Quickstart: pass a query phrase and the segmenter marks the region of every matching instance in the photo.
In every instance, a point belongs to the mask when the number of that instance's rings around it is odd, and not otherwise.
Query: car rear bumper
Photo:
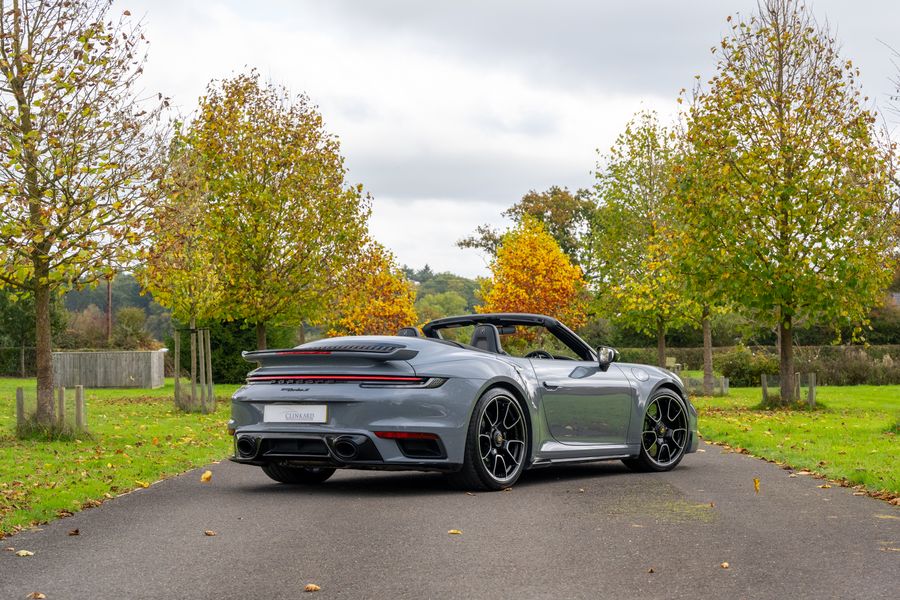
[[[403,440],[381,439],[370,432],[358,431],[278,431],[249,427],[237,429],[234,438],[234,453],[230,460],[238,463],[255,465],[278,464],[297,466],[312,466],[338,468],[396,470],[419,470],[452,472],[460,469],[462,465],[449,460],[443,441],[439,438],[432,440]]]

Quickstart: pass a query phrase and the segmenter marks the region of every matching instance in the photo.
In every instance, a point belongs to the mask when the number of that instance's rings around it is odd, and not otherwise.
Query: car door
[[[616,365],[611,365],[607,371],[601,371],[596,362],[576,361],[533,358],[531,362],[539,382],[544,413],[550,432],[557,441],[567,444],[625,444],[634,402],[635,392],[628,380]]]

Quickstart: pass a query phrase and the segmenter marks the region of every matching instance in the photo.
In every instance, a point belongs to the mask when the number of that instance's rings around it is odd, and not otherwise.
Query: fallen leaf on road
[[[832,487],[830,484],[826,483],[816,486],[821,489],[828,489]]]
[[[316,592],[321,590],[321,586],[314,584],[310,583],[312,584],[307,584],[304,589],[305,592]]]
[[[900,520],[900,517],[894,516],[895,515],[881,514],[877,514],[873,516],[877,517],[875,518],[885,519]]]
[[[213,473],[209,470],[206,470],[201,476],[200,480],[202,481],[200,482],[206,483],[210,482],[212,478]]]
[[[698,449],[697,452],[706,452],[706,450],[704,449]]]
[[[650,567],[652,568],[649,568],[647,572],[653,574],[651,573],[655,573],[655,572],[654,568]]]
[[[470,496],[474,496],[477,495],[472,492],[467,492],[469,491],[465,492],[466,495]]]
[[[812,473],[810,471],[806,470],[802,470],[797,472],[798,475],[811,475]]]
[[[584,488],[579,488],[579,493],[583,493],[585,492]]]
[[[21,557],[29,557],[34,555],[34,552],[33,552],[26,550],[20,550],[15,553],[15,555]]]
[[[142,488],[149,488],[149,485],[151,485],[147,482],[137,480],[134,482]]]
[[[502,492],[511,492],[513,488],[511,487],[506,487],[508,488],[503,488]]]
[[[853,492],[853,496],[864,496],[866,495],[865,492],[857,491],[858,492]]]
[[[719,566],[723,569],[728,569],[730,568],[730,564],[727,562],[722,562]]]
[[[15,550],[15,548],[13,547],[7,547],[3,549],[5,550],[3,551],[14,552]]]
[[[217,534],[215,531],[211,530],[205,530],[204,533],[207,536],[211,536],[209,537],[216,536]]]
[[[448,534],[453,535],[461,535],[462,533],[462,531],[457,529],[452,529],[448,531]]]
[[[796,473],[793,473],[789,474],[790,479],[791,478],[793,478],[797,477],[797,474]]]
[[[892,505],[895,506],[900,506],[900,497],[896,498],[894,498],[888,502]]]
[[[900,548],[890,547],[882,547],[881,546],[880,551],[885,552],[900,552]]]
[[[757,477],[753,479],[754,489],[756,494],[759,494],[760,488],[760,481]]]
[[[68,536],[78,536],[80,535],[80,531],[77,527],[76,529],[69,530],[67,533]]]
[[[26,599],[31,600],[41,600],[46,599],[46,595],[40,592],[32,592],[26,596]]]
[[[709,504],[710,508],[715,508],[715,502],[711,501]]]

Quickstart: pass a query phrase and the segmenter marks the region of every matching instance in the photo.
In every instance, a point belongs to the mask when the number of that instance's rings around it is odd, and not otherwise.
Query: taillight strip
[[[322,374],[320,375],[283,375],[261,376],[252,376],[247,379],[251,381],[294,380],[300,381],[309,380],[330,380],[353,381],[390,381],[420,383],[425,382],[426,378],[410,376],[393,376],[371,375],[336,375]]]

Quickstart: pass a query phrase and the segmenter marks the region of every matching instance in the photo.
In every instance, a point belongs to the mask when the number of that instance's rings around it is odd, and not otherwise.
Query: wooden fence
[[[154,389],[164,386],[164,350],[136,351],[53,352],[53,386],[74,387],[80,385],[86,388],[107,388],[114,387]]]

